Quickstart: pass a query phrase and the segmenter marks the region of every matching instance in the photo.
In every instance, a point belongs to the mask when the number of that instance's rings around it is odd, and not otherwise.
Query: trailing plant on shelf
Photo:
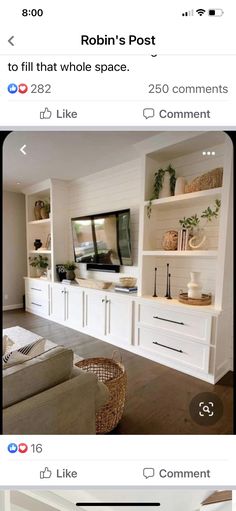
[[[207,222],[211,222],[213,218],[217,218],[218,215],[220,210],[221,203],[222,202],[218,199],[215,200],[215,205],[213,209],[209,206],[203,211],[199,218],[197,214],[195,214],[190,217],[183,217],[185,218],[179,220],[179,222],[182,228],[190,229],[190,230],[198,226],[200,222],[200,218],[206,218],[207,224]]]
[[[214,209],[210,209],[212,208],[209,206],[202,212],[201,217],[202,218],[206,218],[207,222],[211,222],[213,218],[217,218],[221,205],[221,201],[218,199],[215,200],[215,205]]]
[[[201,247],[206,241],[206,236],[204,230],[207,224],[213,220],[213,218],[217,218],[220,210],[221,205],[221,201],[216,198],[213,209],[209,206],[200,214],[200,219],[196,213],[190,217],[185,217],[179,220],[180,226],[181,224],[182,229],[187,229],[189,232],[189,244],[190,248],[196,249]],[[206,219],[205,225],[200,228],[200,224],[201,218]],[[197,243],[195,246],[194,243],[197,239]]]
[[[175,186],[176,180],[175,169],[170,165],[165,169],[160,168],[156,171],[154,175],[154,178],[153,193],[149,200],[149,202],[147,208],[147,214],[148,218],[150,218],[152,210],[152,201],[159,198],[160,196],[161,190],[162,192],[165,177],[169,174],[169,191],[166,196],[174,195]]]

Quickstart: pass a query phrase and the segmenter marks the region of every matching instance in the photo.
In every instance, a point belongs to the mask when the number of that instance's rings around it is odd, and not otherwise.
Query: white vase
[[[188,290],[188,297],[193,299],[197,299],[201,298],[202,294],[202,285],[200,281],[200,272],[190,272],[191,279],[189,283],[187,284]]]
[[[159,198],[165,198],[171,196],[170,180],[170,176],[169,172],[165,172],[163,179],[162,189],[161,189],[159,194]]]
[[[39,267],[36,267],[36,273],[37,277],[41,277],[43,275],[44,271],[44,269]]]
[[[179,177],[176,179],[175,188],[175,195],[184,194],[185,192],[185,178],[183,177]]]

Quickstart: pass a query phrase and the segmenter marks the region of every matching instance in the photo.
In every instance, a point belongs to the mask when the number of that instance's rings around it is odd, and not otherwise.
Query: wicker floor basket
[[[122,416],[125,402],[127,385],[127,375],[123,364],[122,363],[122,357],[119,362],[114,359],[116,351],[113,351],[112,359],[103,357],[97,358],[91,358],[82,360],[76,364],[80,368],[89,372],[93,372],[97,376],[98,380],[104,383],[109,390],[110,398],[106,405],[103,406],[96,415],[96,434],[107,433],[113,430],[118,424]]]

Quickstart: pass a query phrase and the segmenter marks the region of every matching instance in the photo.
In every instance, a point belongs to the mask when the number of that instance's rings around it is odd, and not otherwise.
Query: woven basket
[[[220,187],[222,186],[223,174],[223,168],[219,167],[196,178],[191,182],[185,186],[185,193],[189,193],[194,192],[210,189]]]
[[[95,373],[99,381],[103,382],[108,388],[110,395],[109,401],[96,413],[96,433],[101,434],[108,433],[116,427],[121,419],[123,412],[125,401],[127,385],[127,375],[123,364],[122,363],[122,358],[120,355],[120,362],[114,360],[115,353],[117,353],[117,349],[112,354],[112,359],[101,357],[85,359],[77,363],[76,365],[85,371]]]

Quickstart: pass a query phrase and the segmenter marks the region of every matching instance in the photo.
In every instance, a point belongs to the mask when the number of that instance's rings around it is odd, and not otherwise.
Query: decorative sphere
[[[178,232],[174,230],[170,230],[165,233],[162,240],[162,246],[164,250],[177,250],[178,238]]]

